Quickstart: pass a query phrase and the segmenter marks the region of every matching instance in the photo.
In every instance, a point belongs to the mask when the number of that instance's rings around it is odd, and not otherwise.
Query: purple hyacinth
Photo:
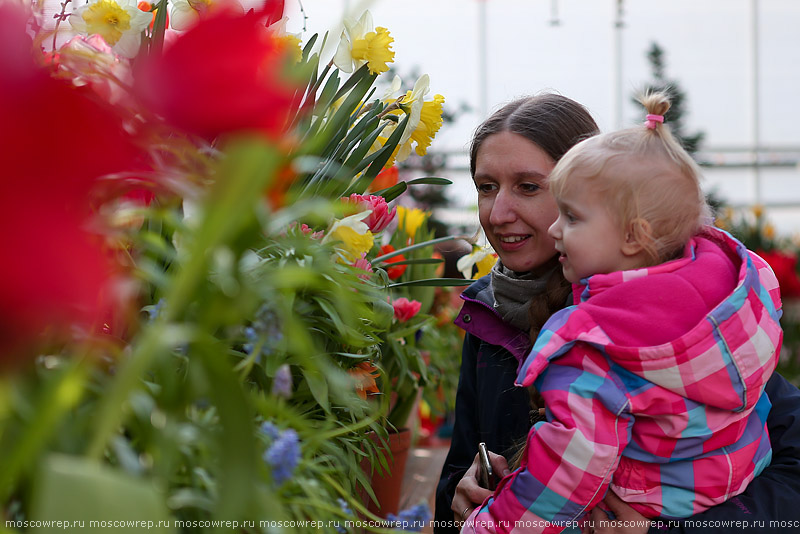
[[[288,364],[282,364],[277,370],[272,386],[272,395],[285,398],[287,399],[291,397],[293,384],[291,370]]]
[[[276,485],[281,485],[291,477],[301,457],[299,438],[295,430],[290,429],[281,432],[268,449],[264,452],[263,458],[272,468],[273,479]]]

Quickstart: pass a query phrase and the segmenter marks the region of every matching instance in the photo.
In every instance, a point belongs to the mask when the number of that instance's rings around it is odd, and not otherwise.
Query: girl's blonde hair
[[[576,185],[575,177],[583,179],[581,187],[589,187],[605,202],[609,211],[618,220],[622,231],[633,231],[633,237],[643,248],[651,260],[650,265],[661,263],[679,255],[691,236],[698,232],[709,218],[710,212],[700,185],[700,168],[672,135],[668,126],[658,121],[670,108],[670,101],[666,93],[652,92],[638,98],[649,115],[656,116],[644,125],[596,136],[583,141],[567,152],[550,174],[549,185],[551,191],[557,198]]]

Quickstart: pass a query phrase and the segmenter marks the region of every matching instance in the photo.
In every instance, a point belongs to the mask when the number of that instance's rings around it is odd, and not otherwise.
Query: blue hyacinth
[[[431,517],[431,513],[427,504],[422,503],[413,507],[400,511],[397,515],[391,514],[387,514],[386,520],[389,524],[389,527],[404,531],[409,531],[420,532],[427,522]]]
[[[273,479],[276,485],[280,485],[290,478],[299,462],[301,457],[299,438],[295,430],[290,429],[280,432],[269,448],[264,452],[263,459],[271,466]],[[273,429],[264,430],[265,425],[269,425],[271,423],[264,423],[261,428],[268,436]]]

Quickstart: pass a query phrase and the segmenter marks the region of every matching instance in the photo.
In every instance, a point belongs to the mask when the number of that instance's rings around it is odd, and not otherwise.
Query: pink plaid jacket
[[[530,430],[521,468],[503,479],[494,494],[470,518],[463,530],[470,532],[559,532],[579,521],[602,500],[608,488],[646,517],[685,518],[737,495],[770,461],[771,451],[765,423],[771,404],[762,390],[777,363],[782,338],[779,286],[768,264],[728,234],[711,227],[688,244],[682,258],[650,268],[592,276],[574,289],[577,304],[556,314],[546,324],[519,373],[518,386],[535,385],[545,400],[548,418]]]

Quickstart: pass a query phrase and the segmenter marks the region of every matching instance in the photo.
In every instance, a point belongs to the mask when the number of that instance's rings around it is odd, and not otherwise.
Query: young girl
[[[670,101],[657,92],[642,98],[649,115],[644,126],[593,137],[578,144],[559,161],[548,179],[560,216],[550,228],[565,277],[572,283],[575,305],[558,312],[545,324],[518,377],[518,385],[535,387],[545,400],[548,421],[537,423],[530,431],[520,468],[502,480],[494,493],[465,523],[465,532],[559,532],[578,523],[611,490],[645,517],[683,518],[739,495],[770,461],[771,451],[765,422],[771,404],[762,389],[776,365],[782,338],[778,283],[767,264],[728,234],[704,224],[708,210],[699,183],[699,169],[662,123]]]

